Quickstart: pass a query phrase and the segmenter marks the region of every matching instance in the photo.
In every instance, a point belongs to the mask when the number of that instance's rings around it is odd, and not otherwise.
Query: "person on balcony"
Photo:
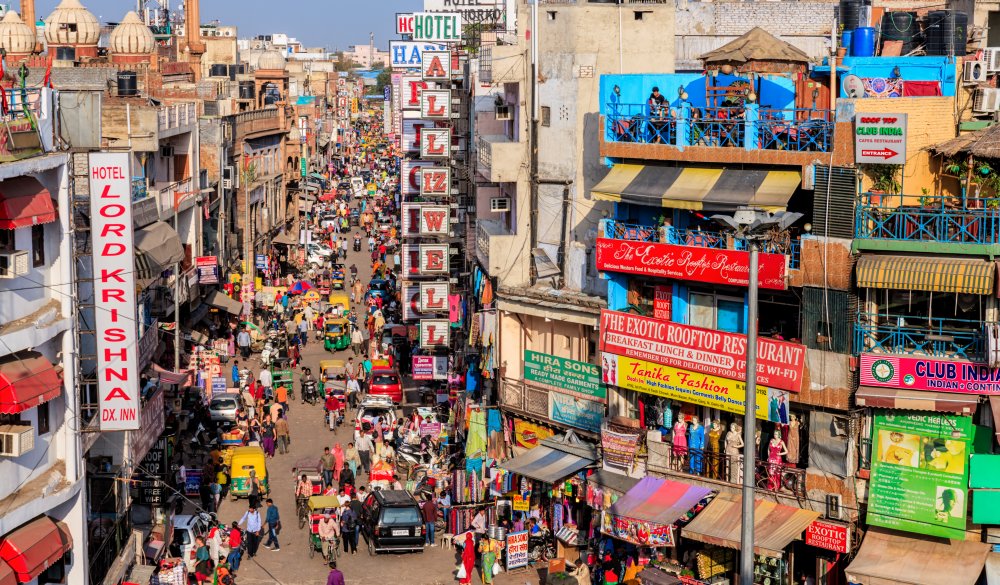
[[[670,142],[669,133],[665,132],[669,125],[670,112],[669,111],[669,105],[666,101],[665,97],[660,93],[658,87],[654,86],[647,101],[650,119],[649,125],[651,134],[649,142],[656,143]]]

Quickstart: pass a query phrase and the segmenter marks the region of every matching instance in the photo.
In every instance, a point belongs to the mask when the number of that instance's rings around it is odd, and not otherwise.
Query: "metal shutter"
[[[849,167],[831,167],[816,165],[813,198],[813,235],[824,236],[853,239],[854,234],[854,205],[857,187],[856,170]],[[829,206],[826,199],[829,188]]]
[[[802,328],[804,344],[809,348],[848,354],[850,350],[855,315],[852,306],[856,307],[856,300],[852,302],[851,295],[844,291],[828,289],[825,294],[829,309],[824,310],[824,288],[803,287],[802,306]],[[822,343],[818,342],[818,334],[822,333],[821,322],[829,322],[830,340]]]

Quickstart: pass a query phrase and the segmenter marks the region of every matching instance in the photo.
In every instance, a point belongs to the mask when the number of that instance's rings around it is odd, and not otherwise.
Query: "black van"
[[[408,492],[400,490],[374,490],[367,498],[362,509],[361,528],[368,546],[369,554],[374,555],[379,552],[400,551],[423,551],[425,540],[420,508],[417,502]]]

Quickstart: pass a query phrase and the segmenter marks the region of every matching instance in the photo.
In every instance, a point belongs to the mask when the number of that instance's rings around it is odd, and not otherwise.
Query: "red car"
[[[375,367],[371,372],[369,387],[368,391],[369,395],[378,396],[385,396],[391,399],[395,404],[399,404],[403,402],[403,396],[401,379],[399,374],[395,369],[387,368],[381,368]]]

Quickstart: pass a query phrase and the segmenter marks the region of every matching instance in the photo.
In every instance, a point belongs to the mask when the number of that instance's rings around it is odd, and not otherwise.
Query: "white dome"
[[[155,40],[151,31],[134,11],[130,11],[114,29],[110,35],[109,42],[109,50],[113,53],[123,55],[146,55],[152,53],[155,48]]]
[[[0,22],[0,48],[4,49],[7,53],[18,54],[28,54],[33,52],[36,44],[36,39],[33,28],[22,21],[19,15],[13,11],[8,11]]]
[[[45,37],[48,44],[60,46],[73,45],[87,45],[96,46],[100,36],[100,26],[96,17],[83,6],[79,0],[63,0],[46,20]]]
[[[284,70],[285,68],[286,61],[283,55],[278,50],[271,49],[264,52],[258,57],[257,70]]]

